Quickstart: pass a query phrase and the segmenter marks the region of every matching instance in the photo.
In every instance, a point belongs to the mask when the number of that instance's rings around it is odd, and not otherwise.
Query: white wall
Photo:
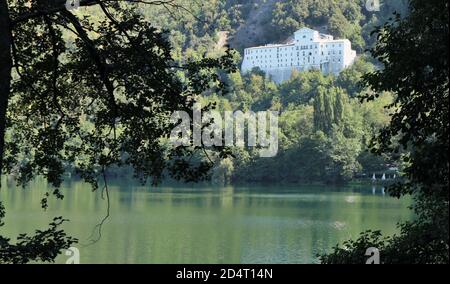
[[[293,42],[283,45],[270,45],[259,47],[248,48],[244,50],[244,57],[241,69],[243,73],[250,72],[253,68],[258,67],[269,75],[273,77],[274,81],[278,83],[288,80],[293,69],[301,71],[314,69],[321,70],[326,74],[331,73],[337,74],[344,69],[352,64],[356,56],[356,52],[352,50],[350,41],[346,39],[342,40],[334,40],[332,36],[320,34],[316,31],[307,28],[303,28],[295,33]]]

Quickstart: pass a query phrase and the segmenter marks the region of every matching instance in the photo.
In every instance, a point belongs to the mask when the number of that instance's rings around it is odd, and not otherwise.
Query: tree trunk
[[[6,114],[8,102],[10,95],[11,74],[12,64],[11,51],[12,37],[10,22],[7,0],[0,0],[0,178],[3,165],[3,160],[6,125]]]

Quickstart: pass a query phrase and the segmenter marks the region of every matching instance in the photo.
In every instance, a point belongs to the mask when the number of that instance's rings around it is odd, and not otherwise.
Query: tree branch
[[[22,14],[18,16],[11,21],[12,26],[25,21],[35,18],[43,16],[51,15],[63,11],[67,11],[65,5],[67,0],[53,0],[53,3],[52,3],[46,7],[41,7],[37,8],[37,7],[30,8],[30,12]],[[80,0],[80,7],[85,6],[90,6],[98,4],[96,0]]]
[[[11,25],[13,26],[19,23],[24,22],[31,19],[43,16],[50,15],[60,12],[67,11],[65,5],[67,0],[52,0],[52,3],[46,7],[32,7],[29,12],[21,14],[11,20]],[[155,1],[147,0],[149,1],[143,0],[80,0],[80,7],[85,7],[97,5],[108,2],[123,2],[141,4],[160,6],[163,6],[166,10],[170,11],[169,7],[176,9],[181,10],[188,13],[192,16],[199,20],[189,9],[181,5],[176,3],[175,0],[153,0]]]
[[[98,52],[93,42],[89,37],[86,32],[81,25],[77,17],[67,10],[63,10],[61,13],[63,17],[71,23],[76,31],[79,35],[82,40],[85,44],[87,49],[95,64],[99,72],[100,78],[104,85],[107,91],[109,97],[109,101],[113,114],[112,124],[114,128],[115,123],[115,119],[117,118],[118,107],[115,100],[114,95],[114,88],[113,84],[110,80],[108,74],[108,69],[106,61]]]

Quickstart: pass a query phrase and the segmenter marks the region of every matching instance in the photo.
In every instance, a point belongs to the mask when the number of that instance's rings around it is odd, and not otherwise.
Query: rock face
[[[330,35],[323,34],[308,28],[303,28],[295,32],[292,40],[284,44],[272,44],[256,47],[252,47],[244,49],[244,57],[241,69],[243,73],[248,72],[255,68],[259,68],[263,71],[277,83],[280,83],[290,78],[293,70],[301,71],[314,70],[319,70],[326,74],[337,74],[352,64],[356,57],[356,51],[352,50],[350,41],[346,39],[335,39]]]
[[[244,47],[253,45],[258,44],[263,44],[267,39],[266,28],[263,28],[269,24],[265,21],[272,13],[278,0],[268,0],[264,1],[256,0],[248,0],[248,2],[252,3],[253,7],[249,13],[245,20],[236,31],[230,40],[229,44],[233,48],[241,51]]]

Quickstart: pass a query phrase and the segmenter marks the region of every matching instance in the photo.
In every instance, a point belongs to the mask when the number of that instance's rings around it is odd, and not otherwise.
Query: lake
[[[71,220],[63,226],[69,234],[79,239],[81,243],[74,245],[80,250],[80,263],[287,263],[318,263],[317,254],[328,252],[338,243],[358,236],[360,232],[369,229],[379,229],[388,234],[397,233],[396,223],[414,218],[408,207],[411,203],[411,198],[398,200],[385,195],[381,187],[365,186],[352,187],[308,186],[242,186],[216,187],[201,185],[145,187],[133,182],[111,180],[109,186],[111,214],[103,226],[100,239],[92,244],[90,240],[99,238],[94,228],[106,214],[106,200],[102,199],[102,191],[92,192],[90,186],[80,181],[72,180],[65,182],[62,191],[65,196],[63,200],[50,199],[48,211],[41,210],[40,202],[45,192],[50,190],[44,180],[38,178],[25,189],[15,187],[4,179],[0,197],[6,208],[5,226],[0,228],[0,235],[12,237],[20,233],[30,233],[37,229],[45,229],[54,216],[62,216]],[[57,263],[64,263],[68,257],[63,254],[57,258]]]

